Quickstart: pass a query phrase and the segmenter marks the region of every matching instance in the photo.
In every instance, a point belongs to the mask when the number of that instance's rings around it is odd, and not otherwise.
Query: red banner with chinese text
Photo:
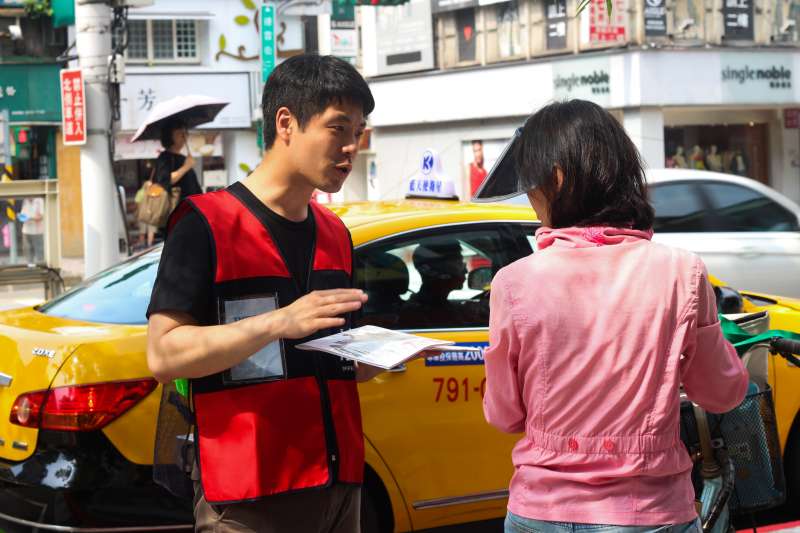
[[[588,10],[590,19],[589,24],[589,40],[591,44],[620,43],[624,43],[626,39],[626,18],[627,16],[625,0],[612,0],[612,12],[610,17],[607,10],[606,0],[592,0]]]
[[[62,111],[63,145],[82,145],[86,143],[86,124],[84,82],[81,69],[65,69],[60,71]]]

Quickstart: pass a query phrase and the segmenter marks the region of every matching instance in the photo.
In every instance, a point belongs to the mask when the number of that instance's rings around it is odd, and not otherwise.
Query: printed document
[[[439,352],[454,351],[480,351],[479,347],[455,346],[455,342],[428,338],[383,328],[377,326],[367,325],[297,345],[297,349],[319,351],[354,360],[358,362],[386,369],[395,367],[411,359],[419,353],[426,350]]]

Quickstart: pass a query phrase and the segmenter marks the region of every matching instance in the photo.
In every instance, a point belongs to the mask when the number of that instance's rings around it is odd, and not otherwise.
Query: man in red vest
[[[363,435],[356,382],[372,378],[380,370],[323,354],[295,349],[298,343],[349,328],[349,316],[366,302],[366,294],[352,287],[352,244],[348,230],[332,212],[310,200],[314,190],[337,193],[352,169],[367,116],[375,104],[365,80],[349,63],[330,56],[302,55],[288,59],[274,70],[264,88],[262,103],[265,151],[261,163],[249,176],[223,190],[187,198],[173,214],[148,312],[148,366],[160,383],[188,377],[194,418],[195,463],[194,467],[196,531],[323,532],[359,532],[360,489],[364,468]]]

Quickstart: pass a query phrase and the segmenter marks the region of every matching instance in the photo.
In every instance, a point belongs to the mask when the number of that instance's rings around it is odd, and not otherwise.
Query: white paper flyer
[[[433,339],[387,329],[376,326],[368,325],[297,345],[298,349],[319,351],[342,357],[385,369],[393,368],[409,360],[419,353],[426,350],[441,352],[450,350],[465,351],[480,351],[479,347],[457,346],[451,341]]]

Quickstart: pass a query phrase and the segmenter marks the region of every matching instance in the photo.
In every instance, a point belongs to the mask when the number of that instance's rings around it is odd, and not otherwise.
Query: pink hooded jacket
[[[710,412],[724,412],[738,405],[746,394],[748,375],[732,346],[724,339],[718,321],[714,293],[702,261],[691,253],[650,242],[652,232],[606,227],[543,229],[536,231],[537,252],[502,269],[493,280],[491,294],[490,345],[485,354],[487,385],[483,411],[488,422],[504,432],[525,432],[511,453],[515,470],[510,485],[509,510],[520,516],[538,520],[621,525],[654,525],[683,523],[695,519],[694,494],[690,479],[691,462],[679,436],[679,385],[683,386],[689,397]]]

